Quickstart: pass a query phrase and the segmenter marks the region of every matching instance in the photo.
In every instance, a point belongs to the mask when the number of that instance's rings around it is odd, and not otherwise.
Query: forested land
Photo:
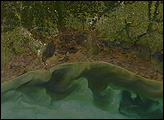
[[[35,70],[47,69],[54,65],[70,62],[80,62],[103,61],[115,64],[125,68],[142,76],[148,78],[161,81],[163,78],[163,7],[163,1],[1,1],[1,69],[2,81],[8,80],[30,71]],[[52,40],[55,46],[55,51],[50,59],[43,57],[48,64],[42,64],[43,54],[42,54],[45,49],[46,45],[51,43]],[[50,47],[47,52],[52,51]]]

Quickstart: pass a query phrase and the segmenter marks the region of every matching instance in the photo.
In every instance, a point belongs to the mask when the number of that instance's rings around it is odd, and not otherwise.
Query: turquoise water
[[[39,87],[33,87],[35,88],[28,87],[18,88],[17,90],[7,91],[6,95],[2,96],[1,109],[2,109],[1,114],[1,118],[12,119],[33,119],[40,118],[69,119],[81,119],[81,118],[85,119],[89,118],[94,119],[124,119],[157,118],[163,118],[162,102],[143,99],[144,98],[139,98],[136,94],[116,87],[108,86],[107,89],[98,95],[93,95],[92,91],[88,87],[88,83],[86,79],[82,78],[73,83],[77,86],[73,91],[62,98],[59,97],[63,94],[53,94],[48,93],[45,88]]]
[[[81,63],[73,64],[69,64],[58,66],[53,67],[50,71],[37,71],[28,73],[6,83],[2,84],[1,93],[1,118],[4,119],[58,119],[162,119],[163,117],[163,87],[162,83],[145,79],[116,66],[99,62],[101,63],[91,63],[91,65]]]

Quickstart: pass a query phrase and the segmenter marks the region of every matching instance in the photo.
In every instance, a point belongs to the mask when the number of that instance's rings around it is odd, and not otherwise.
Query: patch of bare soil
[[[114,64],[122,67],[136,74],[146,78],[159,81],[163,81],[163,70],[161,71],[156,69],[155,67],[153,68],[150,61],[144,59],[137,55],[133,54],[128,50],[126,50],[120,47],[116,47],[105,43],[99,42],[97,42],[99,53],[100,54],[96,55],[87,56],[88,48],[87,49],[88,44],[85,40],[87,39],[87,34],[83,33],[79,33],[75,35],[70,34],[66,34],[59,39],[61,40],[56,41],[56,49],[54,55],[46,61],[47,65],[43,64],[43,63],[38,56],[32,53],[31,54],[23,55],[16,55],[10,56],[10,60],[9,60],[8,64],[5,64],[1,65],[1,83],[8,81],[17,77],[30,71],[41,70],[47,70],[53,66],[65,63],[80,62],[85,62],[102,61]]]

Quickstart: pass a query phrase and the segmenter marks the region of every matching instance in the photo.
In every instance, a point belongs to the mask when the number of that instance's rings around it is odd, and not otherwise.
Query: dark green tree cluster
[[[114,44],[127,43],[129,48],[133,47],[144,46],[150,49],[150,56],[157,51],[160,51],[163,55],[163,1],[127,1],[123,2],[119,1],[1,1],[1,24],[2,32],[6,32],[14,29],[19,26],[20,27],[24,27],[30,31],[35,30],[35,32],[40,32],[38,33],[43,34],[47,37],[55,33],[50,30],[58,29],[59,33],[65,30],[65,28],[70,28],[76,31],[83,31],[85,28],[91,31],[98,30],[101,36],[105,36],[104,40],[113,42]],[[87,18],[93,18],[92,24],[88,25]],[[101,24],[100,21],[104,21]],[[45,34],[46,32],[49,34]]]

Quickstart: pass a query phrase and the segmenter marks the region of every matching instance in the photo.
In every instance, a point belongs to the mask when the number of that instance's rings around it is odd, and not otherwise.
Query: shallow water
[[[85,75],[88,68],[88,66],[86,70],[83,65],[81,70],[77,71],[73,68],[69,69],[70,65],[58,66],[51,69],[53,71],[51,74],[47,71],[43,72],[38,71],[23,75],[18,78],[13,80],[10,82],[2,85],[1,94],[1,118],[12,119],[39,119],[43,118],[64,119],[113,119],[163,119],[163,98],[152,99],[152,97],[147,97],[144,92],[148,90],[143,89],[143,94],[137,94],[141,92],[135,92],[140,88],[134,89],[127,89],[128,87],[129,81],[125,79],[128,74],[132,74],[124,71],[125,76],[116,73],[123,71],[121,68],[116,69],[114,65],[112,67],[115,72],[111,73],[118,76],[121,75],[120,82],[123,80],[124,87],[116,82],[103,82],[103,80],[108,79],[108,77],[104,77],[106,72],[105,70],[101,73],[94,75],[91,71],[87,72],[87,75],[93,74],[87,78]],[[153,92],[157,91],[158,94],[158,88],[160,85],[160,83],[155,84],[148,84],[147,88],[152,88],[151,92],[154,97]],[[94,69],[95,74],[96,67],[94,63],[94,66],[90,66],[90,70]],[[144,85],[137,84],[142,88]],[[81,68],[76,66],[75,68],[77,69]],[[73,80],[69,81],[72,76]],[[90,81],[91,78],[95,78]],[[147,85],[147,82],[143,84]],[[82,70],[84,72],[81,74]],[[110,73],[111,75],[110,71],[106,71]],[[73,70],[73,72],[70,71]],[[135,87],[135,85],[132,86]]]

